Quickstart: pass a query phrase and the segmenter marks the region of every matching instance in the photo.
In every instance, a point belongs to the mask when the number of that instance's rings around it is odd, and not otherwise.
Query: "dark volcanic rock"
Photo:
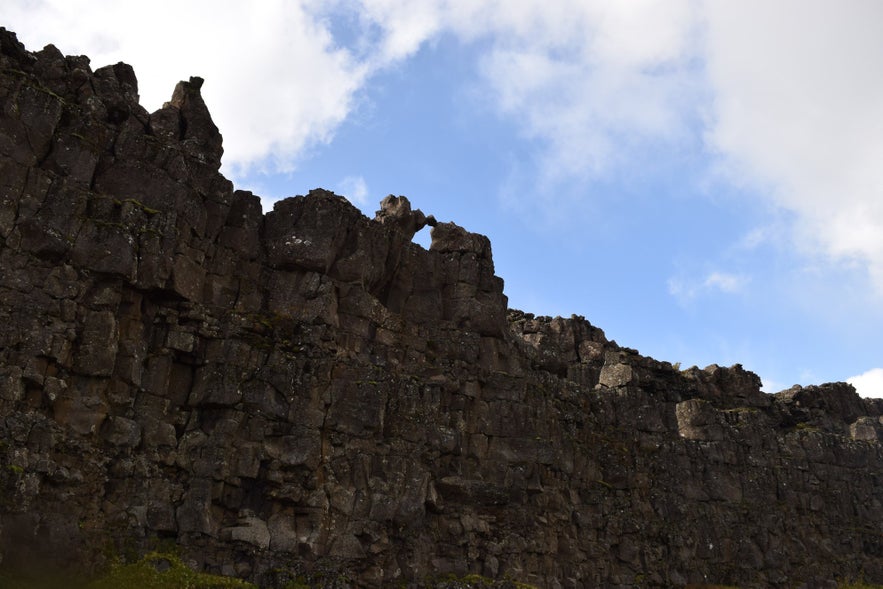
[[[299,575],[327,586],[416,586],[432,578],[473,573],[553,587],[677,586],[710,583],[755,587],[821,586],[849,576],[883,584],[883,461],[881,403],[862,399],[845,383],[799,388],[765,396],[757,377],[740,366],[681,370],[618,346],[582,317],[548,319],[508,310],[487,238],[412,211],[406,199],[390,199],[370,221],[344,199],[322,189],[281,202],[263,216],[257,196],[236,190],[219,174],[221,138],[200,95],[201,79],[179,83],[170,102],[152,115],[139,107],[135,74],[123,63],[92,72],[85,57],[65,57],[52,45],[33,55],[0,28],[0,521],[0,567],[11,569],[41,566],[95,569],[112,554],[127,555],[175,543],[187,563],[278,587]],[[435,224],[429,251],[409,241],[425,223]]]

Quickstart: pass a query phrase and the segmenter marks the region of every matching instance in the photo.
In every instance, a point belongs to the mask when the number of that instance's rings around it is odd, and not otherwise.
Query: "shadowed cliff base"
[[[170,545],[192,569],[279,588],[301,576],[328,587],[417,587],[432,575],[516,580],[541,587],[733,585],[743,587],[835,586],[840,578],[883,583],[883,454],[881,444],[883,401],[859,398],[849,384],[833,383],[764,395],[758,377],[740,366],[679,369],[617,345],[582,317],[548,318],[509,310],[487,238],[413,210],[407,199],[389,198],[371,221],[343,198],[321,189],[279,202],[264,215],[257,196],[237,190],[220,173],[221,137],[200,94],[200,78],[180,83],[164,108],[149,114],[139,105],[136,75],[125,63],[92,70],[86,57],[66,57],[52,45],[32,54],[0,28],[0,475],[0,567],[12,572],[43,567],[94,574],[116,557],[130,559]],[[435,225],[429,251],[410,241],[423,224]]]

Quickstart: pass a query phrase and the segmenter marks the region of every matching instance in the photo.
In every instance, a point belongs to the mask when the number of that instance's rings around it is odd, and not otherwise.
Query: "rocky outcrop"
[[[438,224],[435,217],[431,215],[427,217],[421,210],[412,211],[410,201],[404,196],[395,196],[390,194],[381,201],[381,208],[376,212],[375,220],[383,224],[389,224],[395,226],[404,233],[411,240],[416,232],[428,225],[434,227]]]
[[[389,201],[371,221],[343,198],[321,189],[279,202],[263,215],[257,196],[233,188],[219,173],[221,138],[200,95],[201,79],[179,83],[170,102],[153,114],[139,107],[136,75],[123,63],[92,71],[85,57],[65,57],[52,46],[32,54],[0,28],[0,567],[98,568],[113,554],[125,556],[174,545],[189,565],[278,587],[297,577],[328,587],[418,586],[434,576],[477,574],[547,587],[662,586],[714,583],[754,587],[817,586],[848,577],[883,583],[883,458],[880,402],[860,399],[849,385],[833,384],[762,394],[758,377],[740,367],[680,370],[617,345],[583,318],[546,318],[508,310],[502,280],[495,276],[489,240],[450,223],[436,223],[429,251],[410,241],[426,217],[404,200]]]

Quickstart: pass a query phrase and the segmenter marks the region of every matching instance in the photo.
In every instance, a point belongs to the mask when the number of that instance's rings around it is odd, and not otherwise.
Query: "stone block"
[[[116,358],[119,334],[117,320],[112,311],[88,311],[84,323],[78,335],[78,344],[75,354],[74,369],[83,374],[97,376],[110,376],[113,372]]]
[[[137,422],[123,417],[115,416],[110,416],[104,423],[102,429],[102,437],[109,443],[115,446],[130,448],[136,447],[140,444],[142,432],[141,427]]]

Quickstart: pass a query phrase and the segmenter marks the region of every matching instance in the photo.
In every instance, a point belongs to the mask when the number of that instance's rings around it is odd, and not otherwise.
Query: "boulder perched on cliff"
[[[122,63],[92,71],[86,57],[66,57],[52,46],[31,54],[8,31],[0,31],[0,571],[98,570],[110,561],[172,547],[190,567],[281,588],[295,582],[328,587],[412,587],[473,574],[547,587],[663,587],[710,583],[746,587],[824,586],[840,578],[883,583],[883,457],[881,407],[840,382],[764,395],[757,376],[739,366],[681,370],[614,343],[583,317],[550,318],[509,310],[488,239],[449,222],[434,224],[429,251],[410,240],[427,218],[404,200],[387,201],[376,220],[366,218],[344,198],[321,189],[278,202],[265,214],[256,195],[235,189],[218,171],[223,150],[196,77],[178,85],[169,103],[152,114],[141,108],[133,69]]]
[[[428,225],[434,227],[437,223],[433,215],[427,216],[419,209],[412,211],[409,199],[404,196],[395,196],[390,194],[381,201],[380,207],[375,216],[375,221],[396,226],[400,230],[410,239],[414,236],[417,231]]]

